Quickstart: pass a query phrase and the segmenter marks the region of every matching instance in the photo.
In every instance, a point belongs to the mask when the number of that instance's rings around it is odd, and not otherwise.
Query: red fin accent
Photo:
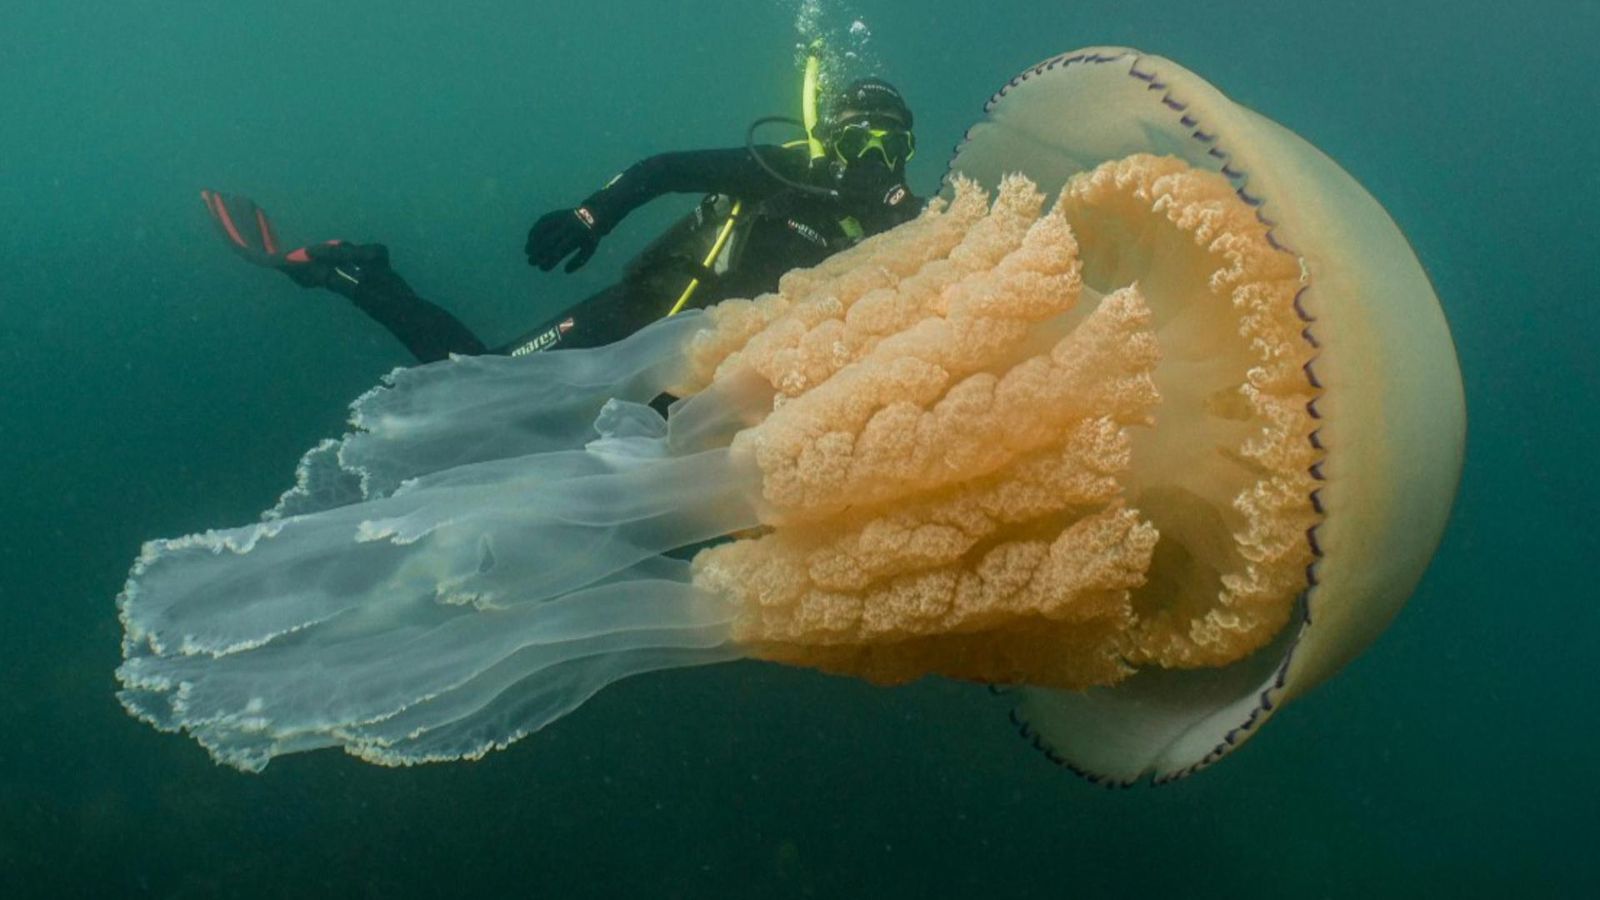
[[[302,247],[290,252],[286,257],[287,261],[291,263],[306,263],[310,261],[306,248]]]
[[[263,212],[258,208],[255,212],[258,226],[266,252],[273,255],[277,254],[277,242],[269,220]]]
[[[202,193],[212,212],[218,220],[231,240],[238,246],[248,248],[247,242],[243,239],[227,211],[226,207],[217,195]]]

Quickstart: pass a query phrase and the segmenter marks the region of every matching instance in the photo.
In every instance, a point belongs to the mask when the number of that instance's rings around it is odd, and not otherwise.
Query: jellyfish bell
[[[1272,242],[1297,257],[1306,277],[1293,302],[1308,351],[1304,379],[1312,393],[1316,525],[1306,536],[1315,559],[1308,569],[1295,619],[1272,644],[1246,660],[1220,670],[1146,670],[1113,688],[1072,693],[1024,688],[1016,717],[1043,748],[1088,772],[1123,782],[1148,772],[1160,778],[1186,774],[1221,757],[1249,737],[1278,708],[1327,678],[1371,643],[1412,593],[1442,535],[1463,462],[1465,411],[1459,369],[1446,321],[1427,278],[1403,235],[1378,202],[1332,160],[1290,130],[1232,101],[1203,79],[1170,60],[1126,48],[1100,47],[1059,54],[1023,72],[993,96],[952,161],[950,169],[992,185],[1005,172],[1022,171],[1048,192],[1104,162],[1136,153],[1162,154],[1223,176],[1266,225]],[[1127,251],[1095,245],[1096,230],[1078,227],[1088,283],[1110,276],[1119,259],[1095,263],[1095,255]],[[1155,307],[1156,327],[1181,311]]]
[[[1369,642],[1413,586],[1441,530],[1460,460],[1462,398],[1447,330],[1421,270],[1381,208],[1324,156],[1165,61],[1117,49],[1064,55],[1014,79],[956,154],[946,197],[917,219],[782,280],[777,293],[666,319],[610,347],[507,358],[461,358],[396,373],[353,406],[352,432],[305,455],[295,485],[259,524],[147,544],[118,603],[125,629],[122,702],[157,728],[188,731],[220,761],[253,771],[283,753],[333,746],[386,765],[476,757],[559,718],[609,682],[655,669],[753,657],[898,684],[933,674],[1013,687],[1023,694],[1016,717],[1044,750],[1098,779],[1171,778],[1211,761]],[[664,419],[647,404],[661,391],[680,397]]]

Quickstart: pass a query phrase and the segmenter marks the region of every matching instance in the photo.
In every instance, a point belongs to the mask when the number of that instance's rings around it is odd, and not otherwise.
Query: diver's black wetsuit
[[[702,193],[708,195],[697,212],[681,221],[631,263],[623,280],[585,299],[509,344],[491,349],[449,313],[415,294],[403,280],[385,266],[368,271],[354,288],[339,291],[398,338],[422,362],[437,361],[450,353],[477,354],[488,352],[516,355],[550,349],[599,346],[622,338],[666,314],[692,276],[703,279],[688,306],[699,307],[733,296],[753,297],[776,289],[779,277],[792,268],[812,266],[863,238],[913,218],[924,204],[898,182],[879,195],[838,200],[797,190],[770,176],[745,148],[666,153],[645,159],[584,200],[582,206],[594,215],[596,235],[604,236],[635,208],[665,193]],[[709,243],[692,239],[720,229],[723,220],[711,214],[717,196],[742,200],[739,230],[727,269],[719,274],[705,271],[702,257]],[[766,147],[757,147],[769,165],[794,182],[815,182],[805,147]]]

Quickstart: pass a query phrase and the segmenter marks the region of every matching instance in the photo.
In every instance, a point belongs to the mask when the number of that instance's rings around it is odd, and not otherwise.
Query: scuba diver
[[[491,348],[446,310],[418,296],[390,266],[387,249],[381,244],[359,245],[336,240],[282,252],[268,216],[247,198],[202,190],[202,200],[234,250],[252,263],[282,271],[304,288],[326,288],[344,296],[397,337],[421,363],[455,354],[522,354],[560,348],[593,347],[619,340],[658,318],[737,296],[750,297],[775,290],[780,276],[793,268],[811,266],[865,238],[916,217],[924,205],[905,185],[905,165],[915,152],[912,112],[898,91],[880,78],[854,80],[831,99],[826,117],[818,118],[816,104],[818,61],[814,55],[807,61],[803,120],[769,116],[751,123],[744,147],[660,154],[633,165],[577,205],[544,214],[530,229],[525,248],[529,263],[547,272],[562,264],[569,274],[587,263],[600,243],[632,210],[665,193],[704,193],[695,210],[675,223],[628,264],[622,279],[506,345]],[[780,122],[802,126],[806,139],[779,146],[754,144],[758,127]]]

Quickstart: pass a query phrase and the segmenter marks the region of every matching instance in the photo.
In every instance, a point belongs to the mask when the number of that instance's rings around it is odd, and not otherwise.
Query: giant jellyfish
[[[396,373],[353,405],[352,431],[305,454],[293,488],[257,524],[146,544],[119,602],[125,632],[121,701],[157,728],[187,731],[223,763],[255,771],[283,753],[332,746],[385,765],[477,757],[554,721],[610,682],[645,671],[752,657],[894,684],[936,675],[990,685],[1015,699],[1014,723],[1053,759],[1108,782],[1177,778],[1216,761],[1373,641],[1414,588],[1442,533],[1461,464],[1465,412],[1454,351],[1439,304],[1404,237],[1376,201],[1326,155],[1170,61],[1129,49],[1099,48],[1060,55],[1026,71],[995,95],[954,156],[943,199],[914,221],[782,280],[778,292],[665,319],[612,346],[515,358],[458,358]],[[663,392],[678,398],[663,417],[649,404]]]

